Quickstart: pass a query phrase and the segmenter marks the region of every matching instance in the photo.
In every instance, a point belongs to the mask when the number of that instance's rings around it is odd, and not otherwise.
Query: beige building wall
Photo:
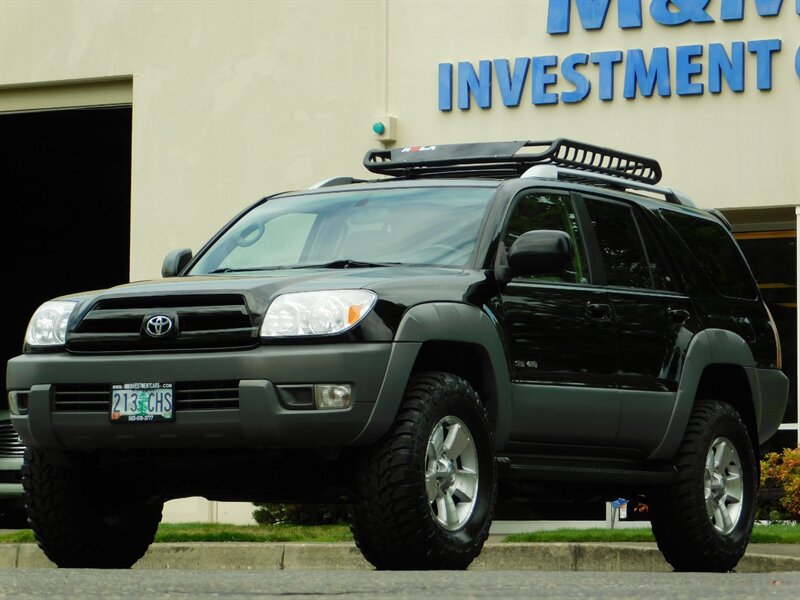
[[[360,163],[367,149],[380,146],[370,128],[377,117],[390,114],[398,118],[397,146],[457,142],[568,137],[657,157],[662,163],[665,184],[677,186],[705,207],[795,206],[800,202],[800,84],[794,62],[800,39],[800,21],[793,0],[786,0],[778,17],[757,17],[751,0],[746,1],[744,21],[719,22],[720,0],[711,0],[707,10],[716,22],[668,27],[655,23],[648,13],[649,0],[643,0],[643,28],[622,30],[613,1],[602,31],[583,31],[573,7],[571,33],[558,36],[546,34],[546,0],[357,0],[165,1],[0,0],[0,111],[74,105],[52,86],[31,91],[42,84],[111,81],[117,97],[133,105],[131,279],[158,277],[163,256],[173,248],[189,246],[197,250],[208,237],[246,205],[271,192],[301,188],[335,175],[369,176]],[[597,66],[583,67],[594,87],[583,103],[533,106],[529,74],[518,107],[506,108],[495,85],[492,109],[438,110],[438,64],[486,60],[538,56],[642,48],[648,58],[653,47],[666,46],[674,62],[675,46],[769,39],[781,39],[783,48],[772,58],[773,90],[756,90],[756,56],[745,53],[745,92],[675,96],[675,68],[672,64],[672,96],[623,99],[624,65],[616,66],[613,102],[599,100]],[[170,504],[165,517],[171,520],[219,519],[249,521],[250,505],[207,505],[197,498]],[[555,68],[560,80],[550,91],[571,90]],[[708,85],[706,72],[695,79]],[[706,65],[707,54],[696,62]]]
[[[107,78],[132,78],[133,132],[131,278],[158,277],[163,254],[178,246],[198,247],[235,212],[267,193],[302,187],[337,174],[367,175],[359,163],[366,149],[377,146],[370,124],[383,113],[398,117],[398,145],[510,139],[543,139],[565,136],[655,156],[662,162],[665,183],[677,186],[706,207],[797,205],[800,191],[800,86],[793,62],[800,38],[800,21],[793,2],[786,1],[778,17],[760,18],[749,1],[743,22],[719,22],[719,1],[711,1],[707,11],[717,22],[667,27],[653,21],[643,0],[643,28],[620,30],[614,1],[601,31],[583,31],[573,8],[571,33],[558,36],[546,34],[546,0],[417,2],[409,0],[317,1],[0,1],[0,87]],[[495,87],[492,109],[439,111],[437,64],[487,59],[520,57],[611,50],[670,48],[672,60],[677,45],[772,39],[782,39],[782,50],[773,56],[773,90],[755,90],[755,56],[746,52],[745,92],[679,97],[674,94],[669,97],[622,99],[623,67],[616,67],[615,100],[603,103],[598,97],[596,65],[583,68],[594,86],[588,99],[577,104],[531,105],[529,75],[518,108],[505,108]],[[560,79],[551,91],[566,91],[572,87]],[[695,80],[708,82],[705,73]]]

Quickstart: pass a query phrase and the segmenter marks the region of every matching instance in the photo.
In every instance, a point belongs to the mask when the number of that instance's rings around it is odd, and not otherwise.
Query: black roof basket
[[[659,163],[654,159],[562,138],[551,141],[524,141],[435,145],[369,151],[364,158],[364,166],[372,173],[412,178],[429,177],[475,177],[508,178],[519,177],[530,167],[540,164],[547,164],[617,177],[653,185],[661,180],[661,169]]]

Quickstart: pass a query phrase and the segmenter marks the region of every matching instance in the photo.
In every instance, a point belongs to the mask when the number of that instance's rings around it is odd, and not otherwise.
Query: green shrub
[[[341,523],[346,520],[347,513],[345,505],[335,504],[257,504],[253,516],[257,523],[261,525],[285,524],[304,525],[320,525]]]
[[[761,519],[778,520],[800,520],[800,447],[792,449],[786,447],[782,453],[774,452],[767,454],[761,462],[761,487],[757,517]]]

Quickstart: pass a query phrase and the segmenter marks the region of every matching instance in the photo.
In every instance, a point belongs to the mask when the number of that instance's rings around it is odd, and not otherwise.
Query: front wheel
[[[478,556],[488,535],[496,500],[496,472],[491,431],[485,409],[476,393],[464,379],[448,373],[433,372],[416,375],[410,382],[394,424],[384,438],[361,459],[357,476],[357,495],[350,509],[351,528],[356,542],[367,560],[379,569],[464,569]]]
[[[163,502],[149,502],[139,489],[125,482],[124,478],[113,472],[105,472],[88,464],[82,468],[70,467],[39,449],[28,447],[25,452],[23,468],[23,482],[28,520],[40,548],[58,567],[87,568],[129,568],[143,555],[154,538],[162,514]]]
[[[651,513],[652,528],[659,547],[666,560],[678,571],[696,571],[725,572],[734,568],[746,550],[753,526],[757,485],[754,454],[746,427],[736,410],[729,404],[716,401],[701,401],[695,406],[675,462],[677,477],[672,487],[654,494]]]

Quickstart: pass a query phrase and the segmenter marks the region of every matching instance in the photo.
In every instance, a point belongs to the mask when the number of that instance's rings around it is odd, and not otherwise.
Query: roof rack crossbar
[[[463,175],[512,178],[517,177],[536,164],[548,164],[623,178],[648,184],[654,184],[661,180],[661,169],[659,163],[654,159],[563,138],[550,141],[525,141],[409,147],[386,150],[370,150],[364,158],[364,166],[373,173],[413,178],[428,177],[453,177],[456,173]],[[521,151],[524,149],[539,149],[539,152]]]

